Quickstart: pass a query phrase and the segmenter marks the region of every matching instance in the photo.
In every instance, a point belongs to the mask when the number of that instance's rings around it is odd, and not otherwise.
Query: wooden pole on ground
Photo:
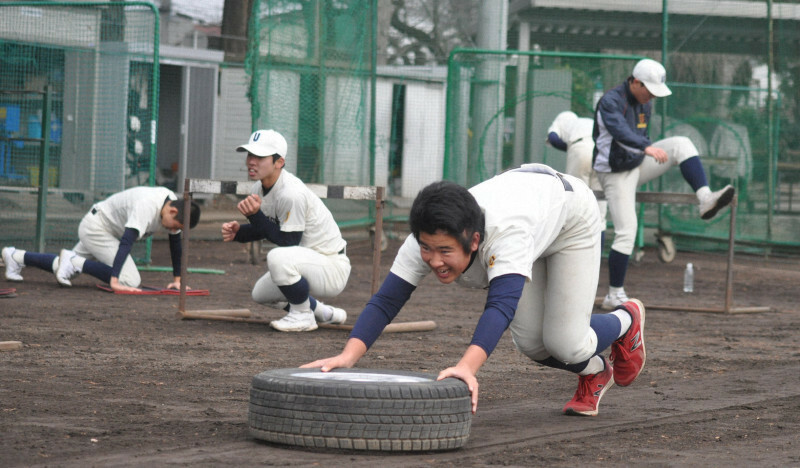
[[[22,342],[18,341],[4,341],[0,342],[0,351],[8,351],[20,349],[22,348]]]
[[[210,310],[208,311],[185,311],[181,316],[182,319],[188,319],[235,322],[251,323],[268,325],[271,321],[267,319],[252,316],[251,314],[242,312],[238,315],[230,314],[221,314],[217,311]],[[435,329],[437,325],[434,321],[415,321],[411,322],[404,322],[392,323],[386,326],[383,332],[406,332],[429,331]],[[353,325],[333,324],[318,324],[319,328],[342,330],[348,331],[353,329]]]

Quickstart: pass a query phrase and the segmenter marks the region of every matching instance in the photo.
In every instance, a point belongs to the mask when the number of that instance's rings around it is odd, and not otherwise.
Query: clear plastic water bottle
[[[685,293],[689,293],[693,292],[694,278],[694,271],[692,263],[687,263],[686,268],[684,274],[684,283],[683,290]]]

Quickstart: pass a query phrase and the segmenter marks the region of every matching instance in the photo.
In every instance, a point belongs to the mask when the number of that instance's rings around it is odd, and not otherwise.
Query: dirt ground
[[[178,319],[178,297],[115,295],[100,291],[86,274],[74,280],[73,288],[59,288],[51,274],[32,268],[24,269],[25,283],[0,282],[1,286],[18,288],[18,297],[0,300],[0,341],[23,341],[22,350],[0,352],[0,464],[4,466],[215,466],[227,465],[300,466],[613,466],[800,466],[800,308],[797,289],[800,282],[800,260],[737,255],[734,273],[734,307],[769,306],[774,312],[729,314],[658,310],[658,306],[722,308],[725,300],[726,255],[679,252],[673,263],[663,264],[650,249],[638,265],[630,266],[627,291],[648,305],[646,329],[647,366],[632,386],[610,388],[595,418],[567,417],[560,410],[576,390],[575,376],[536,365],[516,351],[507,333],[480,373],[480,401],[466,446],[456,451],[407,454],[309,450],[261,442],[248,436],[247,419],[250,379],[266,369],[291,367],[339,352],[348,332],[326,329],[300,334],[279,333],[263,325]],[[434,319],[439,326],[434,331],[383,334],[358,367],[420,371],[434,374],[457,361],[468,342],[482,309],[485,292],[441,285],[429,277],[417,290],[398,321]],[[187,310],[246,308],[267,319],[279,318],[283,312],[253,304],[249,292],[265,266],[250,264],[247,246],[195,239],[190,248],[190,267],[225,270],[225,274],[190,274],[189,286],[211,290],[208,297],[188,297]],[[329,302],[348,310],[351,325],[370,295],[372,250],[368,240],[352,240],[347,250],[355,267],[345,292]],[[682,268],[690,260],[696,267],[696,293],[682,293]],[[169,265],[167,243],[154,241],[153,265]],[[145,284],[166,286],[170,273],[145,271]],[[382,278],[387,272],[400,241],[392,240],[382,258]],[[599,290],[605,291],[605,265]]]

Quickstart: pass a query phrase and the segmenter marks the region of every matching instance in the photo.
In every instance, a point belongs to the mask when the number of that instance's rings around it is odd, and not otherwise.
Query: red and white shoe
[[[644,338],[645,308],[639,299],[631,299],[620,306],[630,313],[632,317],[632,324],[626,333],[612,344],[611,348],[610,359],[614,368],[614,377],[617,384],[624,387],[629,385],[638,377],[645,365],[646,355]]]
[[[568,415],[591,416],[597,416],[600,400],[604,394],[614,383],[614,370],[610,362],[606,358],[601,356],[604,362],[605,368],[602,372],[595,374],[584,376],[579,376],[579,382],[577,390],[571,401],[565,405],[563,412]]]

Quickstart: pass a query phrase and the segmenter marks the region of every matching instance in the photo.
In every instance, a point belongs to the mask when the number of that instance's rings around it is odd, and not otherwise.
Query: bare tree
[[[474,47],[474,38],[477,26],[479,7],[479,0],[391,0],[390,6],[384,1],[380,2],[379,9],[391,7],[391,13],[385,39],[387,44],[385,51],[387,63],[392,64],[416,65],[445,64],[451,50],[457,47]],[[381,17],[389,16],[384,13]]]
[[[380,63],[411,65],[445,64],[451,50],[457,47],[475,47],[475,37],[479,12],[479,0],[378,0],[378,33],[377,44]],[[222,27],[223,42],[227,60],[242,61],[246,50],[246,41],[248,20],[254,0],[225,0]]]
[[[226,60],[240,62],[244,60],[247,50],[247,33],[250,14],[254,0],[225,0],[224,5],[221,31],[223,39],[223,46],[226,56]]]

